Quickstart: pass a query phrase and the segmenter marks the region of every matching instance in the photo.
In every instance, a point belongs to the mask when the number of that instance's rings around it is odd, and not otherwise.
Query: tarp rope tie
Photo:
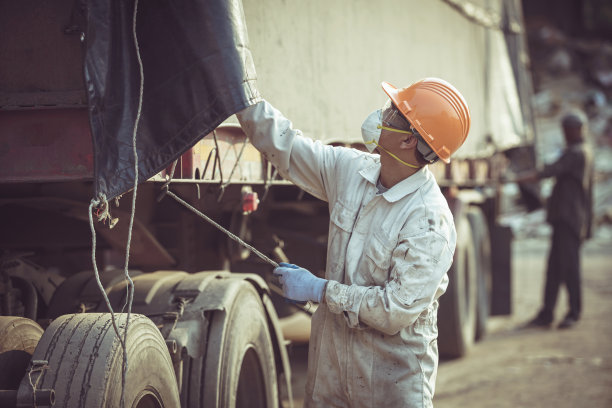
[[[111,315],[111,319],[114,330],[121,343],[122,349],[126,348],[121,338],[118,326],[117,326],[114,312],[104,287],[101,282],[96,257],[96,236],[93,219],[93,211],[94,207],[103,206],[103,208],[108,208],[108,203],[105,196],[101,194],[99,199],[92,199],[89,208],[89,221],[92,238],[92,263],[96,280],[96,281],[105,301],[107,308]]]
[[[123,354],[121,397],[120,404],[121,408],[125,407],[125,388],[128,365],[128,360],[126,344],[133,301],[134,291],[134,284],[129,274],[129,258],[133,227],[135,215],[135,207],[137,195],[138,181],[138,156],[136,142],[138,127],[142,111],[144,80],[143,66],[137,37],[136,28],[138,0],[135,0],[133,12],[132,30],[133,38],[139,69],[140,80],[139,89],[139,97],[136,117],[133,129],[132,140],[132,144],[134,163],[134,184],[130,219],[125,254],[124,274],[128,284],[126,287],[127,295],[126,304],[123,305],[122,311],[127,307],[127,317],[124,332],[122,337],[116,322],[115,315],[104,287],[101,282],[96,259],[96,236],[93,221],[93,208],[102,205],[102,214],[99,215],[99,220],[105,219],[111,215],[108,212],[109,206],[106,197],[102,194],[97,198],[92,199],[89,208],[89,219],[92,236],[92,263],[96,280],[110,313],[113,327],[121,346]]]
[[[32,360],[29,367],[28,372],[28,377],[30,385],[32,389],[32,399],[33,407],[37,408],[36,392],[38,387],[39,382],[45,370],[49,369],[48,360]],[[32,373],[38,373],[35,381],[32,380]]]
[[[231,183],[231,178],[233,177],[234,173],[238,166],[248,141],[248,140],[245,136],[245,139],[239,152],[235,160],[234,165],[226,181],[221,187],[221,192],[217,200],[217,202],[221,202],[222,198],[223,198],[226,187],[228,187]],[[235,145],[234,148],[235,150]]]

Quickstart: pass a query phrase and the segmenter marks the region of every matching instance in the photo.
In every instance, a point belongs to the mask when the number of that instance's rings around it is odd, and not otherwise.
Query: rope
[[[176,159],[173,163],[171,169],[171,170],[168,181],[169,183],[173,178],[177,164],[179,160],[180,159]]]
[[[215,176],[215,170],[217,165],[218,165],[220,178],[220,185],[223,189],[224,182],[223,181],[223,177],[221,164],[220,151],[218,145],[217,137],[216,132],[217,131],[213,130],[213,135],[215,146],[215,150],[216,154],[215,157],[215,161],[213,164],[213,173],[212,177],[214,180]]]
[[[49,369],[48,361],[44,360],[33,360],[30,367],[28,371],[28,376],[29,382],[32,388],[32,399],[33,407],[37,408],[36,393],[39,382],[45,370]],[[32,379],[32,373],[38,373],[38,375],[35,382]]]
[[[224,233],[230,238],[251,251],[260,258],[271,265],[275,268],[279,266],[279,264],[231,232],[198,210],[166,188],[165,193],[187,208],[192,212],[212,225]],[[308,314],[312,316],[311,306],[310,302],[303,303],[290,300],[286,300],[293,304],[298,308]],[[268,286],[273,292],[283,297],[284,297],[283,291],[274,283]]]
[[[205,165],[201,174],[201,179],[205,179],[205,176],[212,156],[216,151],[216,149],[214,147],[209,153],[206,160]],[[214,167],[214,162],[213,165]],[[214,168],[213,171],[214,173]]]
[[[217,202],[221,202],[222,198],[223,198],[226,187],[228,187],[231,183],[231,179],[239,163],[243,153],[247,144],[248,139],[246,137],[239,152],[234,163],[234,165],[226,181],[221,187],[221,192],[217,200]]]
[[[275,167],[274,170],[268,179],[266,180],[264,188],[264,193],[261,199],[261,203],[263,203],[266,199],[268,195],[269,191],[270,188],[273,181],[276,177],[278,173],[278,171]]]
[[[102,294],[108,309],[110,313],[113,327],[122,348],[123,356],[121,398],[120,407],[125,407],[125,388],[128,365],[128,360],[126,344],[133,301],[134,291],[134,284],[129,274],[129,258],[133,227],[135,215],[135,209],[138,185],[138,156],[136,142],[138,127],[142,112],[144,80],[143,66],[137,37],[136,28],[138,0],[135,0],[133,12],[132,31],[138,64],[140,77],[138,106],[132,136],[132,144],[134,163],[134,182],[131,211],[126,247],[126,252],[124,268],[124,274],[128,284],[126,288],[127,294],[126,304],[122,307],[122,312],[127,307],[127,317],[124,332],[122,338],[116,322],[115,315],[105,289],[101,282],[96,259],[96,235],[93,220],[93,208],[102,205],[102,211],[98,218],[99,221],[110,217],[109,206],[105,196],[102,193],[98,199],[92,199],[89,208],[89,220],[92,237],[92,263],[97,284]],[[175,161],[172,172],[174,172]]]
[[[229,186],[230,182],[231,184],[231,179],[236,169],[237,168],[246,146],[248,141],[249,140],[245,138],[245,139],[239,152],[236,159],[233,167],[230,173],[226,182],[225,183],[225,187]]]
[[[192,206],[188,203],[183,200],[172,192],[167,189],[166,194],[173,198],[178,202],[200,217],[220,230],[230,237],[233,240],[237,242],[247,248],[259,257],[271,265],[275,267],[275,268],[279,266],[278,263],[273,260],[249,244],[244,241],[239,237],[234,234]]]
[[[143,63],[141,58],[136,28],[137,18],[138,0],[135,0],[133,14],[132,31],[137,60],[138,62],[140,80],[139,85],[139,95],[137,111],[132,136],[132,143],[134,163],[134,187],[133,191],[131,211],[125,255],[124,273],[125,278],[128,282],[127,311],[127,317],[125,326],[124,337],[122,344],[123,348],[123,362],[124,360],[122,375],[121,402],[121,407],[125,407],[125,388],[128,366],[128,360],[126,344],[134,294],[134,284],[129,274],[129,259],[131,242],[135,213],[138,184],[138,170],[137,135],[138,127],[142,112],[144,81]]]
[[[89,208],[89,220],[92,237],[92,263],[96,280],[96,281],[105,301],[107,308],[110,312],[112,324],[115,332],[121,343],[122,349],[125,349],[125,345],[120,335],[119,327],[117,326],[114,312],[104,287],[101,282],[96,259],[96,235],[93,220],[93,208],[101,204],[106,208],[109,206],[104,195],[101,195],[102,203],[100,200],[92,199]]]

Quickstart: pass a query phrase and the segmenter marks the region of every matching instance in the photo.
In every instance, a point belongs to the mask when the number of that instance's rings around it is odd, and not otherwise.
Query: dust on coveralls
[[[305,402],[304,407],[432,407],[438,361],[437,338],[437,299],[446,290],[448,283],[447,272],[452,262],[456,239],[453,217],[433,176],[426,166],[382,194],[377,194],[376,185],[380,172],[379,156],[348,148],[328,146],[303,136],[299,130],[292,129],[291,122],[265,100],[237,114],[240,124],[254,146],[277,167],[281,175],[309,193],[329,203],[330,221],[325,279],[329,279],[323,301],[312,318]]]

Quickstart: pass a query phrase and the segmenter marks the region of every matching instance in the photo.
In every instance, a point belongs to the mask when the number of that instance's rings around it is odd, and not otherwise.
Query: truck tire
[[[90,270],[86,270],[74,274],[64,280],[54,293],[49,304],[46,315],[49,319],[54,319],[64,314],[81,313],[94,308],[102,299],[95,277],[94,272]],[[100,272],[100,280],[104,288],[108,289],[124,279],[124,271],[120,269],[109,269]],[[132,278],[142,273],[136,269],[129,272]],[[81,309],[84,305],[86,310]]]
[[[11,316],[0,316],[0,368],[0,389],[5,390],[17,390],[20,382],[25,374],[32,355],[39,341],[43,334],[43,329],[35,322],[27,318]]]
[[[75,313],[79,311],[79,303],[80,305],[79,295],[93,274],[93,272],[86,271],[82,271],[73,275],[72,275],[63,281],[53,294],[46,313],[46,317],[50,319],[54,319],[64,314]]]
[[[37,382],[37,389],[55,389],[56,407],[74,408],[79,407],[120,407],[123,352],[112,326],[110,314],[74,314],[61,316],[54,321],[44,333],[31,360],[46,360],[46,368],[31,374],[33,381]],[[149,319],[141,315],[131,315],[126,343],[128,360],[128,367],[125,391],[125,407],[138,408],[179,407],[178,388],[170,356],[166,344],[159,331]],[[32,399],[32,388],[28,379],[23,379],[18,394],[18,405],[22,406]],[[115,314],[117,323],[123,335],[127,314]]]
[[[439,330],[438,343],[440,355],[449,358],[457,358],[465,355],[473,343],[475,335],[477,286],[476,257],[470,224],[465,215],[456,216],[457,242],[453,263],[448,273],[449,283],[447,290],[440,298],[438,326]]]
[[[241,408],[274,408],[279,406],[278,389],[274,350],[266,315],[260,296],[252,285],[245,281],[240,283],[241,287],[225,310],[213,312],[209,329],[207,348],[204,359],[194,359],[190,360],[189,388],[200,387],[198,394],[190,393],[186,406]],[[200,380],[203,372],[203,381]]]
[[[483,212],[479,207],[471,206],[466,215],[470,223],[476,256],[477,284],[477,303],[476,316],[475,339],[477,341],[483,338],[486,333],[486,326],[490,311],[491,289],[492,279],[491,246],[490,236],[487,222]]]

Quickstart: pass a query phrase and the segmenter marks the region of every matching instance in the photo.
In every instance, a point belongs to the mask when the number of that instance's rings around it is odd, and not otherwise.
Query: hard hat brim
[[[424,134],[424,130],[419,123],[414,123],[409,113],[411,111],[411,107],[406,103],[402,104],[399,95],[399,89],[388,82],[384,81],[380,83],[383,90],[388,96],[397,108],[408,121],[419,133]],[[450,163],[450,158],[440,154],[431,144],[425,141],[428,145],[437,155],[439,159],[446,163]]]
[[[397,97],[398,95],[398,89],[390,83],[384,81],[380,84],[383,89],[383,90],[395,104],[398,99]]]

